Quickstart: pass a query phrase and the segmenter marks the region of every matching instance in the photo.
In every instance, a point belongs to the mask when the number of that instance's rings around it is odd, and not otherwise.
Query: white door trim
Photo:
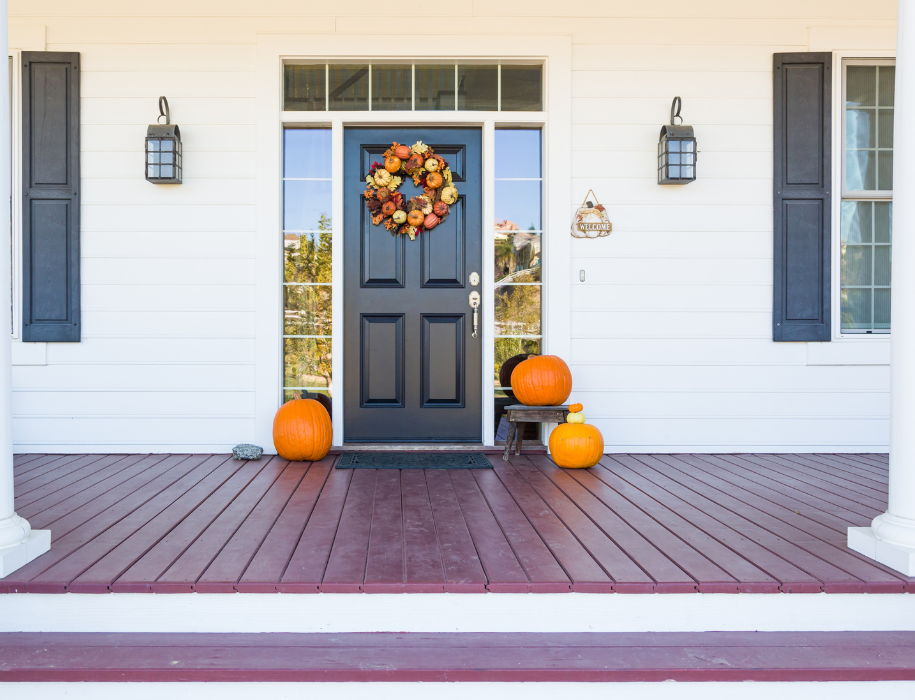
[[[288,125],[326,126],[332,128],[333,307],[332,314],[334,334],[332,367],[335,397],[343,397],[343,273],[342,244],[343,198],[343,129],[348,126],[372,125],[481,126],[483,133],[483,222],[494,222],[494,129],[503,126],[540,126],[543,130],[544,156],[544,210],[543,351],[570,359],[570,240],[567,229],[571,212],[571,37],[563,36],[526,37],[486,35],[437,37],[425,43],[434,47],[423,56],[403,56],[406,60],[442,59],[455,60],[543,60],[545,68],[545,110],[541,112],[282,112],[282,67],[285,60],[351,60],[368,63],[378,52],[353,49],[368,44],[364,35],[259,34],[257,54],[257,148],[256,329],[256,441],[272,453],[272,419],[282,400],[282,129]],[[493,409],[492,395],[493,337],[493,294],[484,294],[482,311],[483,373],[483,444],[493,445],[492,429]],[[492,258],[493,230],[483,225],[483,280],[493,280]],[[344,444],[342,400],[333,401],[334,446]]]

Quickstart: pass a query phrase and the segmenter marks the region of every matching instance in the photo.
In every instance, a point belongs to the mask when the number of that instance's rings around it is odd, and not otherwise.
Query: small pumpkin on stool
[[[585,416],[581,412],[583,408],[582,404],[578,403],[570,406],[567,422],[556,427],[551,434],[549,440],[549,446],[552,459],[558,466],[569,469],[578,468],[589,468],[597,464],[603,454],[604,444],[601,432],[594,426],[585,423]]]
[[[276,413],[273,428],[273,441],[278,454],[283,458],[290,461],[316,461],[326,456],[332,444],[332,425],[327,410],[315,399],[294,399],[284,404]]]

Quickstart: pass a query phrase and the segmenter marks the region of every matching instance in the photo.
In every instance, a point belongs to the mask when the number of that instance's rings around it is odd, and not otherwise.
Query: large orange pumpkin
[[[332,441],[332,425],[327,410],[318,402],[312,399],[295,399],[284,404],[276,413],[273,428],[273,438],[278,454],[285,459],[292,461],[315,461],[324,457],[329,451]]]
[[[570,395],[572,388],[572,379],[570,371],[565,362],[557,356],[547,355],[538,356],[534,355],[517,365],[511,373],[511,387],[517,399],[526,405],[542,406],[547,405],[561,405]]]
[[[598,429],[592,425],[563,423],[557,426],[552,432],[549,439],[549,446],[552,458],[557,465],[564,468],[588,468],[597,464],[603,453],[604,445],[602,435]]]

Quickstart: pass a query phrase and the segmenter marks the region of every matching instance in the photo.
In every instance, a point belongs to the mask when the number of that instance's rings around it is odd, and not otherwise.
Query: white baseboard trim
[[[250,700],[253,696],[276,700],[363,700],[367,697],[380,700],[465,700],[468,696],[481,700],[554,700],[558,697],[573,697],[577,700],[721,700],[770,700],[774,697],[784,700],[858,700],[869,697],[914,697],[915,681],[845,682],[722,682],[688,683],[667,681],[654,683],[470,683],[403,683],[399,682],[379,683],[117,683],[0,683],[0,696],[44,700],[122,700],[126,697],[136,700],[161,700],[164,696],[176,700]]]
[[[877,537],[871,527],[848,527],[848,544],[849,548],[863,555],[910,577],[915,576],[915,549],[885,542]]]
[[[20,544],[0,549],[0,580],[50,550],[51,540],[51,530],[31,530],[26,540]]]
[[[0,632],[338,632],[689,632],[712,631],[915,631],[915,596],[908,594],[598,594],[576,593],[554,594],[150,594],[69,594],[0,594]]]

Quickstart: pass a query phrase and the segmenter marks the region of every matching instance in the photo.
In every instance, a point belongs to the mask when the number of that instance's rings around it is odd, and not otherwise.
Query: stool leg
[[[519,423],[517,430],[517,437],[515,454],[520,456],[522,448],[523,436],[526,427],[526,423]]]
[[[508,421],[508,431],[506,439],[506,443],[504,452],[503,457],[503,462],[508,460],[511,447],[516,428],[516,424],[514,422]]]

